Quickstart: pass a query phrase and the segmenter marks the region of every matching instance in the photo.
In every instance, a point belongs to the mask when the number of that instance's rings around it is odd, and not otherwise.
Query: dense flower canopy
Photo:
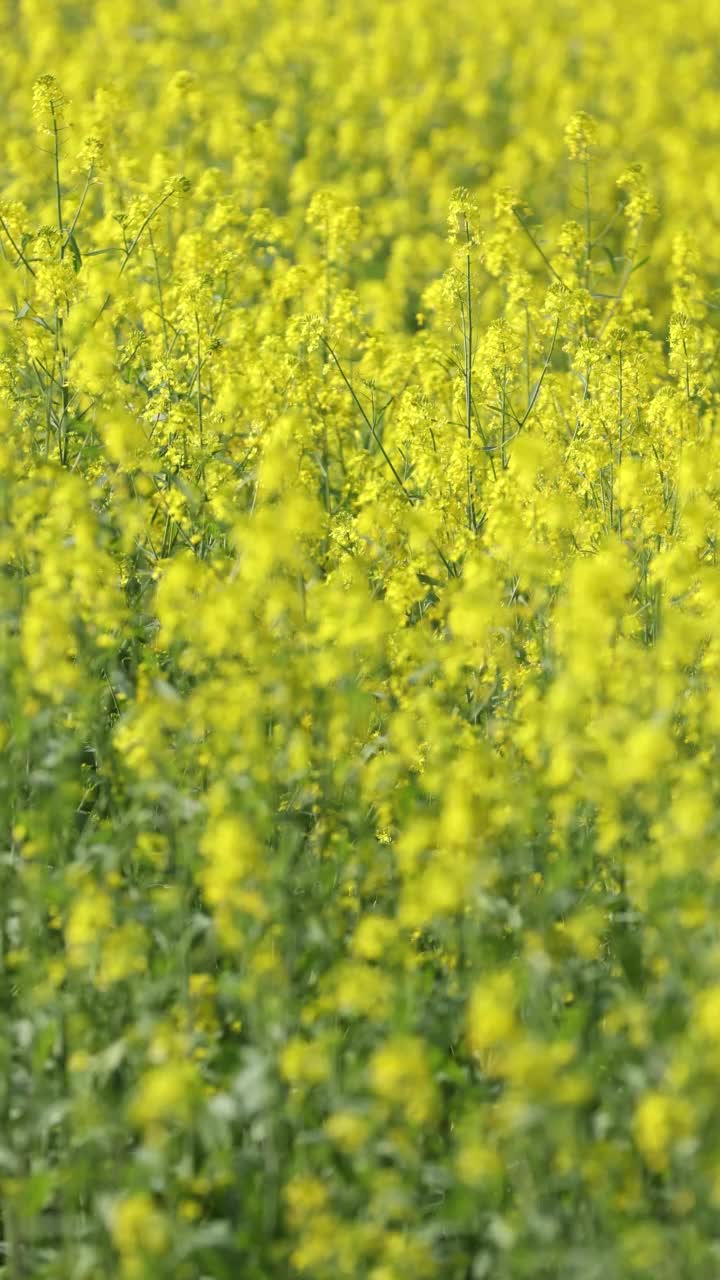
[[[716,547],[720,506],[719,0],[473,2],[461,0],[2,1],[0,186],[0,814],[0,1275],[10,1280],[483,1280],[714,1277],[720,1192],[720,576]]]

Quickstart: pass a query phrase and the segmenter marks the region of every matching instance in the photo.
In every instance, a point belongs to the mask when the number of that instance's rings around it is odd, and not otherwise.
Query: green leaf
[[[67,243],[69,247],[72,256],[74,269],[77,274],[82,266],[82,257],[75,236],[71,233],[68,237]]]
[[[604,245],[600,246],[606,256],[610,264],[613,273],[617,272],[616,258],[608,247]]]
[[[645,265],[650,261],[650,257],[651,256],[647,255],[632,267],[630,274],[632,274],[641,268]]]

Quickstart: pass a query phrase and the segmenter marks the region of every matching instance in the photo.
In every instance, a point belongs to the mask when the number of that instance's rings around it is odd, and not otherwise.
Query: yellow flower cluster
[[[3,130],[0,155],[0,1274],[11,1280],[234,1280],[467,1280],[714,1277],[720,1185],[720,852],[720,329],[718,0],[472,5],[469,0],[117,1],[23,0],[2,10]]]

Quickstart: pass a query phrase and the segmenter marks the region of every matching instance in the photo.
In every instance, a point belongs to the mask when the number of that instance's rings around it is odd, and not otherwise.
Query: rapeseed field
[[[0,1277],[21,1280],[712,1280],[720,1271],[720,6],[719,0],[499,0],[485,7],[466,0],[2,0],[0,192]]]

